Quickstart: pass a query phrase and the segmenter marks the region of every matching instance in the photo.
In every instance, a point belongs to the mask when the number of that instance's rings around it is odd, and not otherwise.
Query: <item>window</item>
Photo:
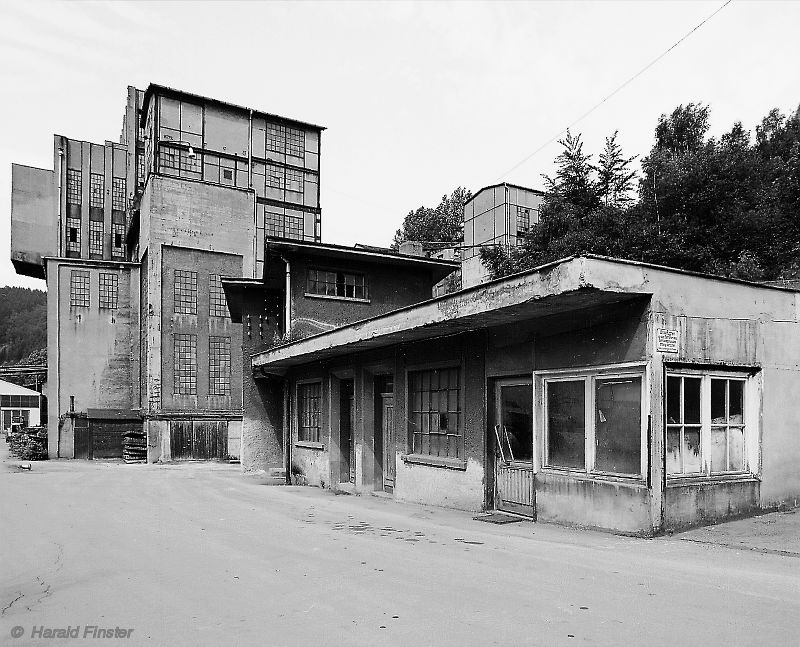
[[[66,248],[68,252],[73,252],[80,253],[81,241],[81,220],[78,218],[68,218],[66,220]]]
[[[740,473],[748,470],[746,443],[745,404],[745,394],[747,381],[746,377],[714,373],[668,373],[665,398],[667,438],[666,454],[667,470],[668,475],[705,475],[727,473]]]
[[[112,226],[113,237],[112,246],[112,256],[117,257],[124,258],[126,254],[126,248],[125,237],[126,233],[124,224],[120,223],[114,223]]]
[[[196,395],[197,391],[197,336],[193,334],[174,334],[174,395]]]
[[[90,207],[99,208],[103,208],[104,204],[104,178],[103,174],[93,173],[90,176]]]
[[[90,307],[90,272],[81,270],[71,270],[70,279],[70,306],[75,307]]]
[[[266,236],[282,238],[284,235],[283,214],[270,211],[268,207],[265,207],[264,218],[265,216],[265,232]]]
[[[212,317],[220,317],[227,318],[229,313],[222,284],[220,275],[214,274],[209,275],[209,315]]]
[[[101,272],[99,275],[99,307],[102,309],[116,309],[118,306],[118,274],[106,273]]]
[[[184,270],[174,270],[174,314],[197,314],[197,272]]]
[[[301,240],[303,239],[304,221],[302,217],[296,216],[291,216],[287,214],[285,217],[285,237],[288,239]]]
[[[517,206],[516,220],[517,230],[517,234],[520,235],[526,232],[530,229],[530,208]]]
[[[202,179],[202,154],[193,150],[191,154],[187,148],[181,148],[169,145],[161,145],[159,149],[159,171],[166,174],[184,178],[197,179]]]
[[[203,107],[198,105],[166,97],[161,97],[159,118],[160,132],[160,140],[179,142],[184,142],[189,145],[198,148],[202,148],[203,142]]]
[[[126,178],[113,178],[112,183],[112,210],[126,211]]]
[[[231,385],[231,346],[230,337],[224,336],[209,336],[209,395],[230,395]]]
[[[246,160],[238,159],[233,159],[210,154],[205,154],[203,158],[203,179],[210,182],[239,187],[248,188],[249,184],[248,169],[248,164]]]
[[[67,169],[67,204],[79,205],[82,204],[82,178],[80,170],[72,169]]]
[[[409,433],[411,437],[411,453],[451,458],[461,458],[463,453],[462,422],[460,395],[460,368],[448,368],[410,372],[409,377],[410,404],[409,409]]]
[[[320,442],[320,417],[321,383],[306,383],[298,385],[298,440],[309,442]]]
[[[547,467],[626,476],[640,476],[644,473],[643,458],[645,454],[642,447],[645,436],[645,417],[642,412],[643,376],[634,374],[613,375],[599,373],[544,378],[545,463]]]
[[[0,406],[6,408],[39,408],[39,396],[37,395],[32,396],[24,395],[2,395],[0,398]]]
[[[301,130],[275,123],[268,123],[266,133],[266,146],[267,150],[299,157],[303,157],[305,152],[305,132]]]
[[[317,269],[308,269],[307,294],[364,300],[368,299],[366,279],[364,275],[358,274]]]
[[[266,167],[266,187],[283,190],[285,187],[285,169],[282,167],[268,163]]]
[[[101,255],[103,254],[103,243],[104,225],[103,221],[99,221],[89,220],[89,250],[90,254]]]
[[[303,193],[304,174],[300,171],[287,167],[285,177],[285,186],[287,191]]]

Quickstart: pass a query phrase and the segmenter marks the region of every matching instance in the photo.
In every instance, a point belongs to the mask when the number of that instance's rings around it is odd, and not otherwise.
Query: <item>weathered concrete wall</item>
[[[644,483],[617,481],[606,481],[540,471],[535,478],[536,514],[539,521],[605,529],[617,532],[647,535],[652,534],[654,526],[650,514],[649,491]]]
[[[12,164],[11,217],[11,258],[18,272],[28,275],[43,277],[44,257],[58,255],[58,230],[56,214],[56,188],[53,171],[15,164]]]
[[[397,470],[395,492],[395,498],[400,501],[419,503],[474,512],[481,511],[484,507],[484,470],[482,462],[474,459],[467,460],[465,471],[404,462],[401,458],[405,452],[397,452]]]
[[[275,379],[263,379],[253,380],[249,370],[245,372],[244,391],[245,408],[242,423],[242,446],[241,463],[245,472],[284,466],[283,391],[283,381]]]
[[[757,479],[747,478],[729,481],[703,481],[698,479],[688,483],[675,481],[667,485],[666,498],[665,529],[676,530],[723,520],[740,515],[751,514],[759,509],[759,494],[760,484]]]

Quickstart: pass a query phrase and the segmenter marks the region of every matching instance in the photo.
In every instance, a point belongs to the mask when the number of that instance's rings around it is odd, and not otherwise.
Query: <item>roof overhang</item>
[[[235,323],[242,323],[243,301],[244,291],[248,289],[257,289],[261,290],[265,289],[265,285],[262,280],[253,278],[233,277],[221,277],[222,286],[226,299],[231,319]]]
[[[622,266],[626,273],[607,261],[587,258],[569,258],[531,271],[488,283],[326,332],[256,354],[252,359],[252,367],[262,372],[279,374],[294,366],[388,346],[494,327],[643,298],[651,295],[645,274],[630,266]]]

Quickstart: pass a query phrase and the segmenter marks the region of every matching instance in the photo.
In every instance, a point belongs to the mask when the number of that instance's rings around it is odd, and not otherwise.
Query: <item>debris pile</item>
[[[125,463],[145,463],[147,456],[147,443],[144,431],[128,431],[124,434],[123,443],[123,459]]]
[[[47,431],[45,427],[15,427],[9,434],[9,440],[11,453],[20,460],[45,460],[48,458],[47,447]]]

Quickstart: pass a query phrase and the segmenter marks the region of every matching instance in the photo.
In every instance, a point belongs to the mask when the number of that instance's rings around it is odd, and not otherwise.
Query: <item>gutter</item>
[[[290,338],[292,318],[291,313],[291,307],[292,303],[291,294],[291,265],[289,260],[285,256],[281,255],[280,258],[285,264],[285,300],[284,323],[284,329],[287,339]]]

